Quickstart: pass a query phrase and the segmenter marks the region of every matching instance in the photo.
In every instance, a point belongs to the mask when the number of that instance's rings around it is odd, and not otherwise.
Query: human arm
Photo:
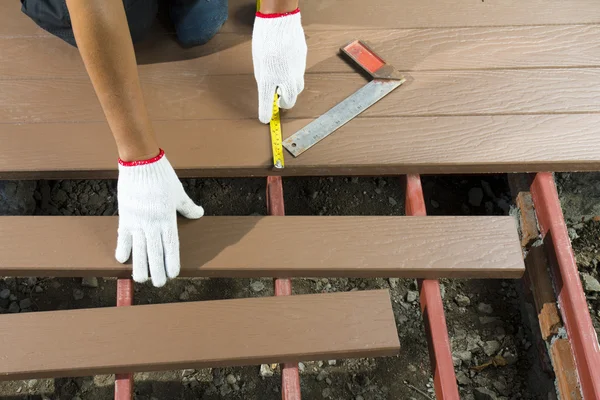
[[[258,88],[259,104],[259,120],[264,123],[268,123],[272,117],[273,101],[276,89],[279,95],[279,107],[289,109],[295,105],[298,95],[304,90],[304,77],[306,66],[307,48],[299,7],[298,0],[261,0],[260,7],[255,20],[253,32],[252,49],[254,68],[254,73]]]
[[[119,155],[122,160],[131,161],[148,159],[155,156],[160,152],[145,105],[139,81],[135,55],[122,0],[66,0],[78,48],[117,145]]]
[[[176,216],[177,211],[189,218],[200,218],[204,209],[194,204],[186,194],[175,172],[159,147],[145,105],[138,75],[134,51],[122,0],[67,0],[75,37],[80,53],[117,145],[119,156],[118,200],[119,214],[118,240],[115,256],[119,262],[126,262],[133,252],[133,279],[137,282],[144,282],[150,277],[155,286],[163,286],[169,278],[177,277],[180,269],[179,244]]]

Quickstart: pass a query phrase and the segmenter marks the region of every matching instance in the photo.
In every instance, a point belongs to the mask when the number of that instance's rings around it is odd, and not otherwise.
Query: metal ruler
[[[319,117],[284,141],[283,145],[293,156],[297,157],[347,123],[405,82],[405,78],[392,66],[388,64],[382,59],[362,41],[356,40],[343,47],[341,51],[354,61],[374,79]]]

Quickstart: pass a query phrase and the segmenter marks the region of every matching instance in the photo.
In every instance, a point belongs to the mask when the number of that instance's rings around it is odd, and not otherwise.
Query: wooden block
[[[527,249],[539,238],[539,231],[537,225],[537,220],[530,192],[519,192],[515,199],[516,204],[519,210],[520,222],[521,246]]]
[[[556,373],[557,383],[560,398],[564,400],[578,400],[582,399],[581,392],[578,381],[577,372],[571,350],[570,342],[566,339],[557,339],[551,346],[551,354],[555,372]]]
[[[424,173],[523,172],[553,170],[558,171],[600,170],[600,136],[596,133],[600,122],[600,114],[566,115],[522,115],[388,118],[357,118],[296,159],[286,153],[286,168],[278,172],[283,175],[370,175]],[[0,159],[0,179],[81,178],[97,178],[116,177],[118,156],[108,125],[104,122],[80,123],[0,124],[0,142],[3,146],[3,155]],[[159,121],[154,124],[160,142],[180,176],[266,176],[274,174],[268,129],[257,121],[197,121]],[[311,120],[290,120],[283,123],[283,135],[287,138]]]
[[[343,358],[393,356],[400,348],[388,290],[343,293],[242,299],[124,307],[115,307],[3,315],[0,327],[2,363],[0,363],[0,379],[9,380],[168,370],[174,369],[218,367]]]
[[[558,329],[562,326],[562,323],[557,306],[557,301],[550,278],[548,267],[548,262],[546,258],[543,246],[534,246],[528,251],[525,261],[527,274],[537,311],[542,337],[545,341],[558,333]]]
[[[181,276],[238,277],[390,277],[435,278],[441,277],[517,278],[523,275],[524,267],[516,229],[512,217],[289,217],[205,217],[196,221],[180,220],[179,226],[182,267]],[[0,276],[106,276],[129,277],[132,265],[123,265],[114,260],[117,226],[117,217],[1,217],[0,222]]]

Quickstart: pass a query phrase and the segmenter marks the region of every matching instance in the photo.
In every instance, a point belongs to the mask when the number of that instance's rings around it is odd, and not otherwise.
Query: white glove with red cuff
[[[263,123],[269,123],[272,117],[273,101],[276,90],[279,94],[279,107],[289,109],[295,105],[298,95],[304,90],[304,76],[306,67],[307,47],[299,9],[288,13],[278,14],[267,14],[257,13],[253,30],[252,47],[254,74],[258,85],[259,103],[259,120]]]
[[[115,256],[119,262],[125,263],[133,252],[133,280],[140,283],[147,281],[150,274],[153,285],[157,287],[165,285],[168,278],[174,278],[178,276],[180,269],[179,241],[177,223],[177,210],[186,218],[197,219],[203,216],[205,210],[193,202],[186,193],[173,168],[161,149],[159,155],[149,160],[129,162],[119,161],[118,198],[119,221],[117,246]]]

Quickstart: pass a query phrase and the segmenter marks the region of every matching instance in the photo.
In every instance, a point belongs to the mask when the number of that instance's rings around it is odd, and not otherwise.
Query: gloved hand
[[[252,50],[255,79],[258,85],[259,103],[259,120],[263,123],[269,123],[272,116],[273,101],[276,90],[279,94],[279,107],[286,109],[292,108],[295,104],[298,96],[304,89],[304,75],[306,67],[307,47],[299,9],[292,12],[281,14],[267,14],[257,13],[253,29]]]
[[[157,287],[164,286],[168,278],[174,278],[178,276],[180,269],[179,241],[176,215],[178,210],[186,218],[197,219],[203,216],[204,212],[203,208],[195,204],[187,195],[173,168],[161,149],[159,156],[144,161],[124,162],[119,159],[118,199],[119,221],[117,246],[115,256],[121,264],[128,260],[133,249],[133,281],[144,282],[148,280],[149,270],[153,285]]]

